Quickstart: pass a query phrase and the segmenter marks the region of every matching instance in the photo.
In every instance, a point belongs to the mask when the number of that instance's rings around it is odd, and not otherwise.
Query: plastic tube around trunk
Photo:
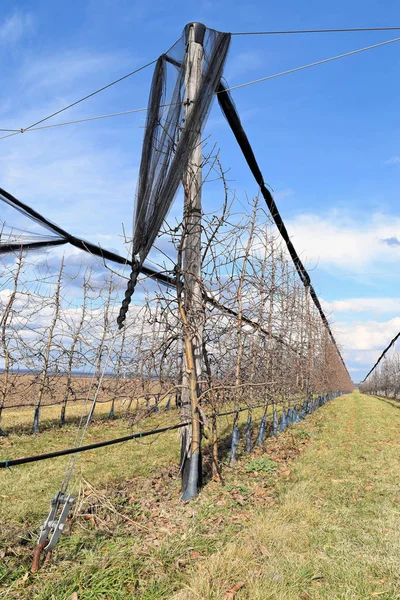
[[[40,406],[37,406],[35,409],[34,415],[33,428],[33,432],[36,433],[40,433]]]
[[[282,416],[279,428],[280,432],[284,432],[287,427],[287,418],[285,412],[285,411],[283,408],[282,415]]]
[[[181,498],[182,502],[190,500],[196,497],[200,490],[201,485],[200,483],[201,479],[199,476],[200,455],[199,452],[191,454],[190,460],[189,475],[187,485],[185,490]]]
[[[260,425],[259,431],[257,439],[257,446],[261,446],[263,445],[266,433],[266,415],[263,415]]]
[[[246,429],[246,452],[250,453],[252,449],[251,438],[251,429],[252,421],[252,417],[249,413],[247,420]]]
[[[275,438],[278,434],[279,426],[278,416],[276,411],[274,408],[273,415],[272,434]]]
[[[239,440],[240,435],[239,428],[236,424],[233,428],[232,434],[232,438],[230,456],[229,462],[232,463],[236,461],[236,454],[238,446]]]

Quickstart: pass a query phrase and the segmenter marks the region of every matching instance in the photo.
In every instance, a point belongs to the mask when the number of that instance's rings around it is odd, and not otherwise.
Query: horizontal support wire
[[[400,27],[395,26],[393,27],[375,27],[353,28],[310,29],[288,30],[253,31],[251,32],[231,32],[232,36],[261,35],[282,35],[305,34],[309,34],[342,33],[386,31],[396,31],[400,30]]]
[[[117,400],[122,400],[131,399],[129,395],[118,395],[113,398],[105,400],[97,400],[95,404],[105,404],[110,403]],[[2,407],[2,410],[10,409],[23,408],[31,408],[37,406],[33,403],[24,403],[26,404],[10,405],[6,405]],[[61,400],[47,404],[41,404],[41,408],[48,408],[63,405],[66,400]],[[78,403],[86,400],[86,397],[81,397],[77,398],[72,398],[67,400],[68,405],[71,406]],[[148,395],[155,397],[158,395],[153,392]],[[132,398],[132,400],[137,400],[142,398],[142,396]]]
[[[392,39],[345,53],[324,59],[288,70],[251,81],[228,88],[224,91],[230,91],[235,90],[252,85],[262,82],[293,73],[324,64],[357,54],[400,41],[400,37]]]
[[[87,122],[115,117],[120,116],[128,115],[147,111],[148,109],[146,106],[141,108],[133,109],[129,110],[90,117],[65,122],[42,126],[29,128],[26,129],[22,128],[19,130],[4,130],[0,129],[0,131],[12,131],[16,133],[16,134],[20,133],[21,134],[29,132],[42,130],[60,127]],[[164,108],[178,104],[182,103],[172,103],[160,105],[160,108]],[[9,136],[4,136],[2,139]]]
[[[0,468],[9,468],[13,466],[35,462],[57,457],[78,453],[90,450],[125,442],[131,440],[151,436],[180,428],[190,424],[190,422],[184,422],[167,427],[139,433],[132,434],[122,437],[78,447],[61,450],[23,458],[6,460],[0,462]]]
[[[35,131],[77,124],[147,111],[147,107],[84,118],[76,120],[39,127],[37,125],[51,118],[73,106],[128,77],[137,72],[137,70],[117,80],[58,111],[30,126],[25,128],[15,129],[0,129],[1,132],[9,132],[7,135],[0,137],[0,140],[31,131]],[[337,60],[383,46],[400,41],[400,37],[389,40],[372,45],[301,66],[237,85],[226,89],[225,91],[231,91],[280,77]],[[337,30],[303,30],[267,32],[243,32],[233,33],[230,35],[251,35],[295,33],[323,33],[353,31],[381,31],[400,30],[400,28],[394,27],[392,28],[361,28]],[[157,61],[152,61],[140,69],[141,70]],[[173,104],[166,104],[161,107],[167,107]]]
[[[135,439],[139,439],[155,435],[182,428],[191,424],[191,421],[184,422],[161,428],[129,435],[113,439],[72,448],[20,458],[0,461],[0,468],[8,469],[14,466],[36,462],[44,460],[87,451],[116,444],[121,443]],[[209,418],[217,418],[239,413],[245,411],[266,407],[268,403],[252,406],[248,406],[217,414],[205,415]]]

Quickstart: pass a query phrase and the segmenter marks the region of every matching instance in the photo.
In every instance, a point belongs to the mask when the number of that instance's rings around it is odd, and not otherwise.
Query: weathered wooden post
[[[201,378],[204,316],[201,285],[201,248],[202,208],[201,199],[202,175],[201,123],[195,125],[198,130],[189,158],[187,169],[183,179],[184,193],[183,287],[183,315],[181,311],[184,328],[184,352],[182,386],[182,403],[181,414],[183,422],[191,419],[191,425],[181,429],[181,454],[182,500],[188,500],[196,496],[201,488],[202,478],[201,443],[201,427],[198,408],[198,399],[200,392],[199,379]],[[201,23],[189,23],[184,30],[186,35],[184,117],[186,122],[190,115],[201,83],[204,55],[203,43],[206,29]]]

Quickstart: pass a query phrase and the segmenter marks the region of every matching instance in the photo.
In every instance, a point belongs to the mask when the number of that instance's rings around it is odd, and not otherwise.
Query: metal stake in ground
[[[201,229],[202,225],[201,202],[202,174],[201,123],[192,148],[183,182],[184,189],[183,274],[185,325],[184,324],[185,348],[185,355],[183,363],[182,416],[183,422],[192,419],[191,425],[181,430],[182,488],[182,500],[189,500],[197,495],[201,487],[202,470],[201,459],[201,429],[197,401],[200,394],[198,382],[201,377],[204,315],[201,285]],[[204,54],[203,44],[206,27],[199,23],[191,23],[186,26],[185,83],[185,123],[188,120],[201,84]],[[190,374],[191,362],[195,372]],[[193,386],[193,375],[196,379]]]

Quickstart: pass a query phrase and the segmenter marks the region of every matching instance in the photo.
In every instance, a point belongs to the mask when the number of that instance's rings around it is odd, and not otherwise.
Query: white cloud
[[[280,200],[293,196],[294,192],[295,191],[291,188],[288,188],[281,190],[274,193],[274,196],[275,200]]]
[[[242,52],[236,55],[232,56],[227,66],[226,73],[227,80],[229,81],[249,72],[266,66],[265,56],[255,51],[248,51],[246,52]]]
[[[400,164],[400,156],[393,156],[385,162],[385,164],[390,165],[395,165]]]
[[[368,220],[362,221],[333,212],[325,216],[306,214],[300,215],[287,222],[288,230],[296,249],[303,259],[322,268],[336,267],[342,270],[381,270],[383,264],[398,264],[400,257],[400,247],[388,244],[386,240],[400,237],[400,216],[374,214]]]
[[[356,298],[341,300],[328,301],[322,300],[321,301],[325,310],[328,312],[332,311],[336,313],[339,312],[357,312],[355,313],[371,312],[375,314],[396,313],[400,314],[400,298],[376,297],[378,298]]]
[[[388,344],[393,337],[400,331],[400,317],[396,317],[388,321],[382,322],[371,320],[366,321],[336,322],[333,327],[339,342],[343,344],[345,348],[345,354],[357,362],[366,362],[366,354],[359,354],[373,351],[377,351],[381,352]]]
[[[15,12],[12,16],[0,21],[0,43],[9,45],[17,43],[25,34],[33,30],[33,20],[31,15],[27,13]]]

